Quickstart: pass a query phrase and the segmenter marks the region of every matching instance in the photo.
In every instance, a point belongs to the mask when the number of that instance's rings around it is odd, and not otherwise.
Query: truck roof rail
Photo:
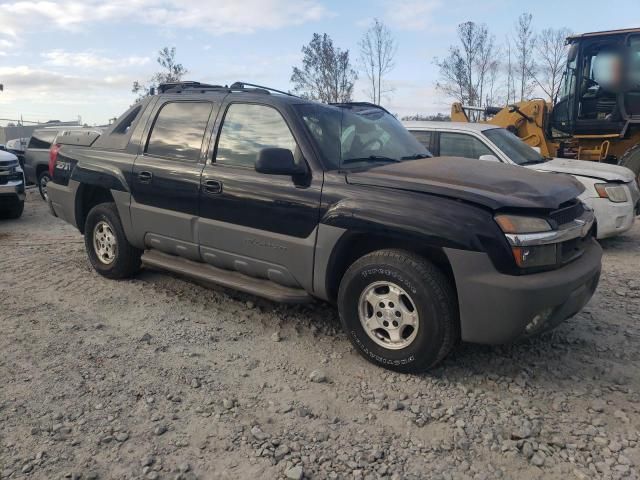
[[[246,90],[246,87],[253,87],[253,89],[263,90],[267,93],[273,92],[288,96],[299,98],[299,97],[289,92],[287,92],[273,88],[255,84],[244,82],[238,81],[233,83],[230,88],[234,90]]]
[[[239,91],[269,94],[272,92],[289,96],[296,97],[296,95],[273,88],[245,82],[235,82],[229,86],[215,85],[192,81],[182,81],[178,82],[173,82],[163,83],[158,86],[157,90],[159,94],[166,93],[180,93],[187,90],[194,90],[203,92],[210,91]]]
[[[217,90],[226,89],[226,87],[219,85],[215,85],[209,84],[193,81],[180,81],[178,82],[172,82],[162,83],[158,85],[158,93],[166,93],[171,91],[171,93],[178,93],[184,90],[190,89],[205,90],[211,90],[215,89]]]

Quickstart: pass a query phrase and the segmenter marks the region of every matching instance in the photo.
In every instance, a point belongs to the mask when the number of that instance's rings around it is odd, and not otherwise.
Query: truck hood
[[[592,161],[555,158],[547,162],[539,164],[527,165],[526,167],[534,170],[547,172],[562,173],[599,179],[606,181],[630,182],[634,180],[634,175],[632,171],[625,167]]]
[[[563,203],[578,197],[584,190],[584,186],[572,177],[563,175],[550,175],[515,166],[454,157],[436,157],[384,165],[361,172],[350,172],[345,175],[349,184],[381,187],[427,193],[459,199],[475,203],[494,210],[509,208],[557,209]]]

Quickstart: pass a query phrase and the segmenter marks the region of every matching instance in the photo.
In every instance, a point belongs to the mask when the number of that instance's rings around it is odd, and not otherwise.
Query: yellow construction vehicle
[[[539,148],[543,156],[573,158],[620,164],[633,170],[640,180],[640,28],[629,29],[589,33],[567,37],[568,57],[560,92],[554,106],[542,99],[524,101],[502,108],[490,107],[486,108],[466,107],[459,103],[452,104],[451,121],[467,121],[477,116],[482,121],[509,129],[529,145]]]

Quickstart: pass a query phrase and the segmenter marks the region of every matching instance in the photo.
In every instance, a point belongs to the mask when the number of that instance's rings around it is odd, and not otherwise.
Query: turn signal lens
[[[623,185],[612,183],[601,183],[599,184],[595,184],[596,191],[601,198],[607,198],[611,201],[615,203],[620,203],[628,201],[626,190]]]
[[[530,217],[514,215],[501,214],[494,218],[504,233],[513,234],[517,234],[545,232],[552,230],[550,224],[544,219],[536,217]]]

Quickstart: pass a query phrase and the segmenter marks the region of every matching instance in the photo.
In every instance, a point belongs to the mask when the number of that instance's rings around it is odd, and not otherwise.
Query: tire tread
[[[443,332],[443,341],[435,357],[429,362],[402,368],[402,371],[417,373],[431,368],[443,360],[451,351],[460,339],[460,328],[458,318],[458,311],[457,296],[449,278],[439,268],[426,258],[412,252],[400,249],[382,249],[367,254],[355,261],[347,270],[340,285],[339,298],[339,305],[343,300],[344,292],[343,285],[356,275],[358,271],[368,265],[388,263],[401,270],[408,269],[415,271],[422,281],[444,298],[444,302],[450,315],[448,321],[442,322]]]

